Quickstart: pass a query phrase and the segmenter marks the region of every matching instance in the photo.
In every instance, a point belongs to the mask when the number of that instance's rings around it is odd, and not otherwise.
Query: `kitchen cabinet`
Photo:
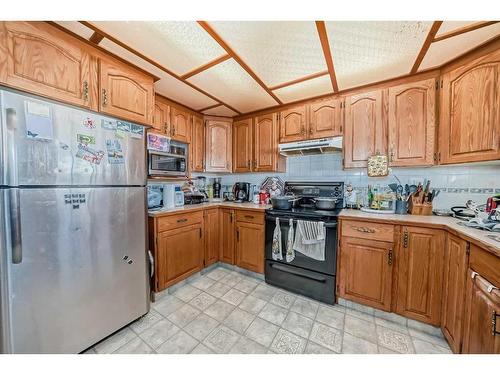
[[[153,113],[153,120],[152,125],[154,130],[169,135],[170,131],[170,107],[160,96],[156,95],[155,98]]]
[[[400,167],[434,165],[435,125],[435,91],[436,79],[429,79],[424,81],[410,83],[388,88],[388,133],[389,161],[390,165]]]
[[[308,138],[313,139],[340,136],[343,134],[343,99],[329,98],[323,100],[311,103],[309,107],[308,122]]]
[[[206,121],[206,172],[232,172],[232,166],[231,159],[232,157],[232,143],[231,122],[227,121],[213,120]]]
[[[500,72],[500,49],[443,74],[442,80],[440,114],[439,153],[440,164],[444,164],[494,160],[500,159]]]
[[[279,143],[291,142],[305,140],[307,137],[308,132],[307,125],[307,109],[306,105],[303,105],[291,108],[290,108],[280,112],[279,115]]]
[[[445,238],[444,233],[440,230],[418,227],[403,226],[401,244],[397,255],[398,263],[396,312],[409,318],[418,320],[438,327],[441,321],[442,288]]]
[[[236,219],[236,258],[235,262],[237,266],[259,273],[264,273],[264,239],[265,233],[264,214],[240,210],[236,212],[237,221]]]
[[[231,264],[235,264],[235,249],[234,245],[235,235],[235,214],[233,209],[221,208],[220,211],[220,261],[226,263]]]
[[[466,279],[468,260],[468,254],[469,242],[449,233],[447,240],[444,262],[443,293],[443,301],[441,325],[442,331],[454,353],[459,353],[462,340],[462,335],[465,295]]]
[[[345,117],[344,140],[344,168],[367,167],[367,158],[378,153],[383,154],[387,154],[387,142],[386,125],[384,119],[383,94],[382,90],[374,91],[350,96],[345,99]]]
[[[189,147],[190,152],[191,172],[203,172],[205,164],[204,162],[205,156],[205,126],[203,118],[194,114],[192,117],[192,128],[191,143]]]
[[[191,115],[186,111],[177,107],[171,106],[170,111],[170,135],[172,139],[177,141],[186,143],[190,143],[191,133]]]
[[[213,209],[208,209],[204,211],[204,227],[205,235],[204,237],[205,243],[204,266],[206,267],[218,261],[219,259],[220,236],[219,229],[219,211],[218,207]]]
[[[12,22],[2,21],[0,25],[0,83],[11,87],[83,107],[97,110],[97,59],[91,55],[89,47],[63,32],[44,22]]]
[[[252,118],[248,118],[233,123],[233,172],[239,173],[252,172],[253,148],[252,125]]]
[[[99,108],[100,112],[126,119],[136,122],[148,124],[152,123],[152,117],[154,98],[153,78],[137,70],[130,66],[111,58],[101,57],[99,61],[100,103]]]
[[[285,172],[286,162],[284,157],[279,154],[278,145],[278,133],[277,114],[273,113],[254,117],[254,153],[253,172]]]

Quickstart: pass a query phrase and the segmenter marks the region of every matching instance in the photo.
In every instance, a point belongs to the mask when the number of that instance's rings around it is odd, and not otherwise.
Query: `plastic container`
[[[176,186],[175,189],[175,207],[179,207],[184,205],[184,194],[181,190],[181,188],[180,186]]]

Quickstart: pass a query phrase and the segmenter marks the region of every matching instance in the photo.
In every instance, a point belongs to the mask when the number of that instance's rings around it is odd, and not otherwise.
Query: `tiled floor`
[[[346,353],[451,353],[446,341],[442,337],[428,333],[429,329],[425,326],[394,315],[372,310],[350,304],[330,306],[268,285],[263,281],[222,267],[218,267],[205,274],[177,288],[170,294],[166,294],[153,304],[149,314],[91,348],[85,353],[284,353],[288,354],[309,353],[323,354]]]

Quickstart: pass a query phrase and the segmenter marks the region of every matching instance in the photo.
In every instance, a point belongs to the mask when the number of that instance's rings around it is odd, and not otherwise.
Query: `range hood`
[[[339,152],[342,150],[342,138],[340,135],[339,137],[325,138],[313,140],[301,141],[289,143],[285,143],[279,144],[279,150],[280,154],[287,156],[295,156],[306,155],[323,154]]]

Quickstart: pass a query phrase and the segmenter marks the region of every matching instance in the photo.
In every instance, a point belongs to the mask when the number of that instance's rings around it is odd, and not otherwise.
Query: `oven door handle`
[[[269,265],[271,266],[270,267],[283,272],[306,278],[311,279],[318,282],[324,283],[328,280],[326,278],[318,275],[312,274],[307,273],[303,271],[297,269],[293,269],[279,264],[273,263]]]
[[[336,228],[338,224],[337,222],[330,223],[326,223],[325,221],[324,227],[327,228]],[[279,216],[280,220],[284,220],[281,222],[287,225],[288,225],[289,217],[280,217]],[[266,221],[275,222],[276,220],[276,218],[274,217],[266,216]],[[293,219],[294,224],[298,223],[297,222],[297,220]],[[308,220],[310,221],[314,222],[319,220]],[[307,220],[305,220],[305,221],[309,221]]]

